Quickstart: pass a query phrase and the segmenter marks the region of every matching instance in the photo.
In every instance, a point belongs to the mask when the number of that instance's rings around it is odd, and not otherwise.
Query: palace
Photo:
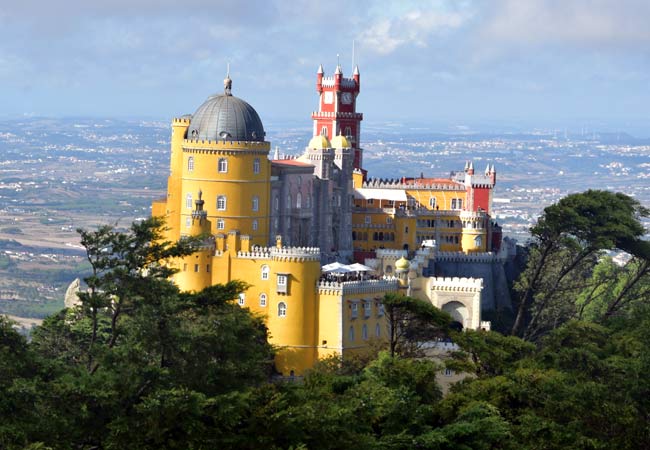
[[[153,202],[152,215],[164,217],[168,226],[167,238],[174,241],[186,236],[203,236],[203,243],[195,254],[174,262],[179,270],[173,279],[182,290],[200,290],[211,285],[237,279],[252,285],[239,298],[239,304],[265,316],[272,343],[279,347],[275,368],[284,375],[301,374],[320,358],[363,351],[372,339],[386,339],[387,327],[381,300],[385,293],[398,291],[428,301],[451,314],[464,328],[488,328],[490,323],[481,321],[481,310],[494,306],[497,287],[501,280],[505,253],[501,246],[501,231],[492,219],[492,191],[497,180],[494,165],[488,165],[483,173],[476,173],[471,162],[449,178],[372,179],[363,168],[363,150],[360,144],[360,125],[364,115],[355,110],[360,88],[360,73],[356,66],[352,78],[344,78],[340,65],[329,78],[320,66],[317,72],[316,87],[319,97],[319,110],[312,113],[313,136],[303,154],[287,158],[270,157],[270,143],[266,141],[263,123],[253,107],[232,94],[232,79],[224,79],[224,93],[211,96],[192,114],[172,120],[170,171],[166,198]],[[344,276],[323,274],[323,265],[334,261],[363,263],[371,275]]]

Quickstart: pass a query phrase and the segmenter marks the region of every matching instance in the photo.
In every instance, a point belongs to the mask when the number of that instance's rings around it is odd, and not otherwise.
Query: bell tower
[[[341,135],[346,137],[350,143],[354,153],[353,167],[360,170],[362,166],[362,150],[360,146],[360,124],[364,114],[356,112],[356,100],[360,90],[360,75],[358,66],[355,66],[352,78],[344,78],[341,66],[338,63],[334,75],[329,77],[325,76],[322,65],[318,66],[316,88],[319,95],[319,110],[312,113],[312,117],[314,125],[313,136],[323,135],[330,141],[336,136]]]

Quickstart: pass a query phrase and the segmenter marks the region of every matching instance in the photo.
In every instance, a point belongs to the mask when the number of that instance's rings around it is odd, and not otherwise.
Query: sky
[[[346,77],[352,73],[353,52],[361,73],[361,92],[357,104],[366,121],[461,123],[475,121],[493,122],[524,121],[531,123],[593,122],[650,124],[650,25],[650,0],[455,0],[407,1],[223,0],[24,0],[0,4],[0,117],[31,115],[59,117],[77,116],[170,118],[193,112],[210,94],[221,92],[228,63],[234,93],[254,106],[264,122],[282,120],[309,121],[309,114],[318,106],[314,79],[320,63],[331,76],[339,59]]]

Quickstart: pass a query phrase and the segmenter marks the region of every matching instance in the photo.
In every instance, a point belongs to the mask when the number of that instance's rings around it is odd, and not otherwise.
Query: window
[[[302,206],[302,196],[300,192],[298,192],[296,198],[296,208],[301,208]]]
[[[206,270],[209,274],[210,270],[210,264],[207,264],[206,266]]]
[[[217,229],[220,230],[224,230],[225,228],[225,220],[223,219],[217,219]]]
[[[371,304],[369,301],[365,301],[367,302],[364,302],[364,317],[366,318],[370,317],[371,311]]]
[[[474,239],[475,247],[481,247],[482,245],[482,236],[478,236]]]
[[[405,230],[404,233],[407,234],[408,234],[409,230],[409,227],[407,226],[405,226]]]
[[[351,317],[353,318],[357,318],[358,314],[358,304],[356,303],[352,303],[351,306]]]
[[[392,274],[392,267],[389,265],[388,264],[385,268],[385,273],[388,274]]]
[[[362,338],[363,340],[367,340],[368,338],[368,329],[366,324],[365,323],[362,327]]]
[[[258,229],[258,220],[256,219],[255,218],[252,222],[252,229],[253,231],[257,231]]]
[[[445,371],[445,376],[452,376],[453,374],[453,373],[452,369],[446,368]]]
[[[187,263],[184,263],[183,266],[183,271],[187,271]]]
[[[191,227],[191,223],[192,221],[190,216],[187,216],[186,219],[186,228],[190,228]]]
[[[462,199],[456,198],[451,200],[451,209],[462,209]]]
[[[365,224],[370,224],[371,222],[371,217],[369,216],[365,216]]]
[[[269,279],[270,269],[268,265],[263,265],[261,269],[261,279],[263,280],[267,280]]]
[[[287,197],[287,201],[286,205],[287,209],[290,209],[291,207],[292,202],[292,198],[290,194]]]
[[[431,197],[430,199],[429,197],[429,206],[432,208],[434,208],[436,204],[436,199],[435,197]]]
[[[217,201],[216,204],[217,210],[222,211],[226,210],[227,203],[226,196],[222,195],[221,195],[217,197]]]
[[[368,205],[374,205],[374,199],[368,199],[367,202]]]
[[[195,264],[194,267],[194,272],[199,272],[199,264]]]
[[[282,302],[281,301],[278,305],[278,317],[286,317],[287,309],[286,303]]]
[[[384,314],[385,313],[384,306],[382,303],[379,303],[377,310],[377,313],[378,317],[382,317]]]
[[[260,307],[266,307],[267,305],[267,296],[265,293],[261,293],[259,297],[259,303]]]
[[[239,293],[238,296],[238,303],[240,306],[244,306],[245,304],[245,294],[243,293]]]
[[[252,211],[256,212],[259,211],[259,197],[257,196],[253,196],[252,201]]]
[[[276,211],[279,210],[279,199],[277,195],[274,198],[274,208]]]
[[[349,340],[350,342],[354,342],[355,338],[354,326],[350,326],[349,329]]]
[[[253,173],[255,174],[259,174],[261,169],[260,159],[259,158],[255,158],[253,162]]]
[[[192,207],[192,194],[189,194],[189,192],[186,196],[186,208],[191,209]]]
[[[379,324],[376,324],[375,329],[375,335],[376,337],[380,337],[381,335],[381,328]]]
[[[386,223],[389,225],[393,223],[393,218],[389,216],[389,217],[386,218]]]
[[[218,172],[221,173],[227,173],[228,169],[228,163],[227,158],[220,158],[218,161]]]
[[[309,192],[306,197],[306,208],[311,208],[311,195]]]
[[[326,126],[323,126],[321,130],[321,134],[322,136],[326,136],[328,135],[328,131]]]
[[[351,127],[348,126],[344,128],[346,129],[345,130],[344,135],[347,137],[353,136],[352,135]]]
[[[194,170],[194,159],[191,155],[188,159],[187,164],[187,170],[190,172]]]
[[[285,274],[278,274],[277,277],[277,284],[276,289],[278,293],[287,294],[288,292],[288,276]]]

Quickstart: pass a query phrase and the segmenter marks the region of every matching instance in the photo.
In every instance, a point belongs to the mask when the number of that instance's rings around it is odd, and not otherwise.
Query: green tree
[[[387,293],[382,300],[386,315],[388,330],[390,356],[400,354],[404,356],[411,356],[418,355],[419,346],[422,342],[434,340],[447,334],[452,321],[451,316],[427,302],[399,294]]]
[[[515,286],[519,302],[516,319],[510,332],[515,335],[521,334],[528,339],[536,338],[566,320],[567,308],[573,313],[573,300],[586,285],[585,280],[595,265],[602,250],[617,248],[641,255],[647,254],[648,246],[641,238],[645,231],[638,218],[648,216],[649,211],[632,198],[623,194],[597,190],[589,190],[583,193],[569,195],[557,203],[546,208],[535,226],[530,229],[533,239],[528,264]],[[560,312],[548,315],[549,309],[554,308]]]

